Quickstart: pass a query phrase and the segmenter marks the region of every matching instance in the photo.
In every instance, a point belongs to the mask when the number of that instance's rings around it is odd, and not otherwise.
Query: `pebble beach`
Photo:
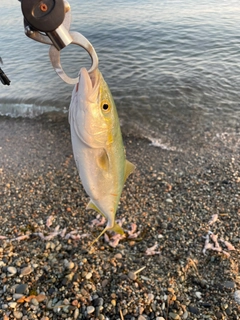
[[[205,145],[180,151],[151,146],[149,141],[129,135],[123,136],[128,160],[136,165],[136,172],[129,177],[124,188],[116,218],[120,220],[127,235],[114,245],[114,235],[110,233],[102,237],[91,247],[91,243],[104,227],[93,223],[97,213],[85,209],[89,199],[81,184],[73,158],[67,117],[56,114],[35,119],[13,119],[6,117],[0,117],[0,315],[0,319],[44,320],[53,319],[147,320],[208,319],[240,320],[240,280],[239,267],[240,231],[239,227],[240,209],[240,176],[239,147],[232,153],[227,144],[217,143],[214,148]]]

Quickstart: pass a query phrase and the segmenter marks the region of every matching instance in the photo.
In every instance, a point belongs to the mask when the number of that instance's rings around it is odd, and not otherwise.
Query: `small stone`
[[[175,292],[173,288],[170,287],[167,289],[168,291],[169,292],[172,294],[176,293]]]
[[[63,303],[62,300],[60,300],[54,305],[53,310],[55,313],[59,312],[60,309],[59,306],[62,306]]]
[[[27,284],[21,284],[17,286],[15,292],[18,293],[23,294],[27,292],[28,286]]]
[[[95,307],[99,305],[99,298],[94,298],[92,301],[93,306]]]
[[[62,308],[63,312],[68,313],[69,311],[69,306],[64,307]]]
[[[223,317],[222,313],[218,311],[217,311],[215,315],[216,315],[217,319],[221,320]]]
[[[31,304],[35,305],[33,306],[38,306],[39,304],[38,300],[36,298],[32,298],[34,299],[31,299]]]
[[[45,246],[46,250],[47,250],[51,247],[51,243],[49,242],[47,242]]]
[[[114,298],[112,301],[111,299],[111,303],[115,308],[116,304],[116,300]]]
[[[65,298],[63,301],[64,306],[65,305],[69,305],[70,304],[69,300]]]
[[[203,298],[201,297],[202,293],[200,292],[195,292],[196,297],[199,299]]]
[[[5,261],[0,261],[0,267],[2,267],[6,265],[4,262]]]
[[[50,299],[47,304],[47,309],[51,309],[52,307],[53,301]]]
[[[45,300],[47,298],[45,294],[38,294],[40,295],[36,296],[36,300],[39,302],[41,302]]]
[[[84,288],[81,289],[81,293],[84,297],[88,297],[89,294],[88,293]]]
[[[117,297],[116,293],[114,292],[112,293],[111,294],[111,298],[116,299]]]
[[[230,316],[232,314],[232,310],[229,306],[225,311],[228,316]]]
[[[105,278],[102,282],[102,286],[103,288],[106,287],[109,281],[106,279]]]
[[[114,257],[117,259],[122,259],[122,254],[121,253],[117,253],[117,255],[116,253]]]
[[[56,246],[52,241],[50,244],[51,250],[54,250]]]
[[[222,310],[224,310],[228,308],[228,304],[227,303],[223,303],[221,307],[222,307]]]
[[[103,306],[103,301],[104,303],[103,298],[99,298],[98,301],[98,306]]]
[[[136,280],[137,278],[137,276],[134,272],[130,271],[129,270],[128,277],[130,280]]]
[[[19,311],[14,311],[13,314],[16,319],[21,319],[23,317],[23,313]]]
[[[9,302],[8,305],[11,309],[15,309],[17,305],[17,302]]]
[[[167,203],[173,203],[172,199],[168,198],[166,200]]]
[[[17,293],[16,293],[14,294],[13,295],[13,299],[17,300],[23,297],[25,295]]]
[[[72,281],[73,277],[74,277],[74,273],[72,272],[70,273],[67,275],[66,275],[65,279],[68,281]]]
[[[90,314],[94,312],[95,310],[96,309],[92,306],[88,306],[87,309],[87,313]]]
[[[34,269],[30,266],[28,266],[26,267],[21,269],[21,273],[20,271],[21,276],[25,276],[31,274],[33,270]]]
[[[199,315],[200,314],[199,310],[195,307],[191,305],[189,305],[188,308],[189,311],[194,314]]]
[[[146,320],[146,319],[143,315],[139,315],[138,320]]]
[[[228,289],[232,289],[235,288],[236,284],[235,286],[235,282],[231,281],[225,281],[224,283],[223,281],[223,286]]]
[[[64,264],[65,268],[70,270],[74,268],[74,263],[72,261],[68,261],[66,258],[64,261]]]
[[[60,243],[56,248],[55,250],[58,251],[60,251],[62,247],[62,245]]]
[[[75,319],[77,319],[79,315],[79,310],[77,307],[74,312],[73,317]]]
[[[140,306],[138,310],[139,314],[142,315],[144,311],[144,307],[142,306]]]
[[[149,295],[148,293],[148,298],[149,302],[152,302],[154,300],[154,296],[151,292]]]
[[[236,303],[240,305],[240,290],[236,290],[234,294],[234,298],[236,302]]]
[[[169,315],[171,319],[175,320],[179,320],[180,319],[179,315],[171,312],[170,311]]]
[[[200,304],[202,305],[202,306],[206,308],[211,308],[211,303],[205,302],[204,302]]]
[[[171,300],[172,301],[176,301],[177,300],[177,296],[176,295],[172,295]]]
[[[182,316],[182,319],[185,320],[188,318],[188,313],[189,312],[185,311]]]
[[[96,306],[95,309],[95,314],[94,314],[96,318],[99,318],[100,312],[102,309],[102,307],[98,306]]]
[[[78,306],[79,302],[76,298],[75,300],[73,300],[71,304],[74,306]]]
[[[166,320],[162,317],[156,317],[156,320]]]
[[[87,273],[85,277],[88,281],[89,278],[90,280],[92,276],[92,273],[90,272],[88,273]]]
[[[127,309],[123,309],[122,313],[124,317],[125,316],[128,314],[128,310]]]
[[[72,269],[73,269],[75,265],[74,264],[71,260],[67,266],[67,268],[71,270]]]
[[[11,266],[7,268],[7,271],[12,275],[16,274],[17,273],[17,269],[15,267]]]

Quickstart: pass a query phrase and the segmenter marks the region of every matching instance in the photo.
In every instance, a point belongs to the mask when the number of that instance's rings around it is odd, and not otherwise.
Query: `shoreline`
[[[0,159],[1,195],[0,235],[8,238],[0,240],[0,263],[1,279],[4,286],[0,288],[0,315],[5,319],[121,319],[156,320],[187,319],[239,319],[240,305],[234,300],[234,293],[240,290],[239,265],[240,234],[239,229],[240,165],[238,159],[230,153],[221,154],[221,145],[217,153],[206,146],[198,150],[178,152],[152,147],[147,140],[124,136],[127,158],[136,165],[136,172],[126,181],[116,219],[125,219],[123,227],[130,231],[132,223],[136,224],[139,235],[136,239],[124,238],[115,249],[102,238],[89,250],[89,244],[103,227],[91,227],[91,222],[96,216],[95,212],[85,210],[88,199],[81,185],[72,155],[68,119],[56,116],[55,118],[21,119],[0,118],[1,155]],[[229,257],[221,252],[207,250],[205,256],[202,252],[208,230],[233,244],[236,250],[229,252]],[[61,231],[66,228],[66,235],[77,229],[72,235],[89,234],[79,239],[72,237],[67,239],[59,234],[44,241],[39,234],[48,237],[58,225]],[[146,250],[156,245],[157,254],[150,256],[146,255]],[[208,223],[213,214],[218,214],[218,220],[210,227]],[[8,241],[19,236],[27,236],[24,240]],[[48,227],[46,223],[51,215],[53,224]]]

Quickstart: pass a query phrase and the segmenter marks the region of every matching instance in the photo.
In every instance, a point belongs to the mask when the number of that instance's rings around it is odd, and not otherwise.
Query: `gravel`
[[[34,120],[1,118],[0,135],[0,205],[0,319],[38,319],[43,320],[56,319],[135,319],[158,320],[181,319],[225,319],[238,320],[240,312],[239,244],[240,240],[239,216],[240,178],[239,149],[231,152],[221,144],[209,148],[207,144],[200,147],[185,149],[181,146],[182,151],[166,150],[149,146],[149,141],[131,136],[124,136],[127,158],[137,166],[136,172],[126,181],[116,219],[121,219],[126,235],[114,249],[103,235],[91,248],[90,244],[104,227],[91,227],[91,221],[96,218],[95,212],[85,210],[89,199],[83,189],[73,160],[67,119],[55,114]],[[206,237],[211,232],[234,246],[235,250],[229,251],[220,241],[223,251],[208,250],[203,254]],[[135,224],[139,233],[132,239],[130,232]],[[208,222],[215,213],[219,219],[210,226]]]

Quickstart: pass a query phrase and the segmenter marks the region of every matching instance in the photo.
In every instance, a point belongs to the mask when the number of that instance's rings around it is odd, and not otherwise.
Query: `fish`
[[[110,90],[101,73],[98,68],[89,74],[85,68],[80,68],[79,79],[73,90],[69,110],[69,120],[73,153],[77,169],[83,186],[90,199],[86,209],[93,209],[107,219],[107,225],[97,238],[92,243],[96,242],[107,230],[112,230],[119,234],[124,234],[122,227],[117,224],[115,220],[116,213],[124,185],[128,177],[135,169],[135,165],[128,161],[126,158],[117,110]]]

